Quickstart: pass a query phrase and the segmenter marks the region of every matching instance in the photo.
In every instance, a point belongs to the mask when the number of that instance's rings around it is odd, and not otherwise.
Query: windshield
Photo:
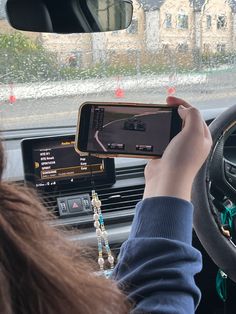
[[[221,0],[196,1],[154,0],[133,1],[134,7],[133,21],[127,30],[92,34],[71,34],[67,35],[20,32],[12,29],[7,22],[4,8],[6,1],[0,0],[0,97],[1,129],[19,129],[54,126],[76,125],[79,106],[85,101],[116,101],[154,103],[165,103],[166,95],[175,95],[184,99],[201,109],[226,107],[235,103],[236,92],[234,86],[236,75],[235,68],[236,2]]]

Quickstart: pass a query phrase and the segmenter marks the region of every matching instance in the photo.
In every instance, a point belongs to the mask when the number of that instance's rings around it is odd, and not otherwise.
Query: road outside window
[[[134,8],[133,22],[127,30],[92,34],[65,34],[31,33],[16,31],[9,26],[5,13],[5,0],[0,0],[0,103],[1,129],[6,130],[54,126],[76,125],[79,106],[84,102],[90,100],[113,102],[117,101],[132,102],[165,103],[167,95],[175,95],[186,99],[200,109],[205,109],[222,107],[222,100],[225,108],[235,103],[236,95],[235,85],[236,75],[236,33],[236,10],[232,1],[214,0],[214,5],[201,1],[195,1],[195,7],[191,3],[181,6],[178,1],[168,0],[157,1],[151,0],[133,0]],[[224,1],[224,9],[221,8]]]

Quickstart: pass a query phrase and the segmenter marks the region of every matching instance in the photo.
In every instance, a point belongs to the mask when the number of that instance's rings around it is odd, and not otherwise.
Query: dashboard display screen
[[[92,185],[91,184],[92,179],[96,185],[111,184],[115,182],[114,160],[108,159],[102,159],[90,156],[81,156],[74,150],[75,136],[59,136],[53,137],[30,139],[22,140],[22,147],[23,161],[26,181],[32,182],[36,188],[49,189],[59,185],[60,186],[69,187],[78,185],[80,183],[86,186]]]

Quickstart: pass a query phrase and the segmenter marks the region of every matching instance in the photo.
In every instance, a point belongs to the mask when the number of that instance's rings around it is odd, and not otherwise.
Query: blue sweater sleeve
[[[128,240],[122,245],[118,262],[114,270],[113,277],[118,282],[119,286],[128,296],[133,305],[132,314],[143,313],[174,314],[190,314],[194,313],[200,298],[200,292],[194,281],[194,275],[201,270],[201,253],[191,246],[192,238],[192,225],[193,207],[191,203],[177,198],[167,197],[154,197],[139,202],[136,207],[136,211]]]

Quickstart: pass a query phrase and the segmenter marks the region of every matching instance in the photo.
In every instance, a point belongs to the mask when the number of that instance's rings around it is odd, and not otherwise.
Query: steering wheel
[[[225,159],[223,154],[224,150],[224,145],[229,136],[236,130],[236,104],[225,111],[212,122],[209,127],[212,135],[213,143],[210,155],[200,170],[194,182],[192,194],[192,201],[194,205],[194,218],[193,222],[194,228],[199,239],[205,249],[217,266],[222,270],[236,283],[236,247],[229,233],[222,224],[220,218],[220,208],[216,208],[211,192],[213,186],[217,188],[218,193],[225,196],[236,204],[236,164],[229,162]],[[235,174],[230,170],[235,168]]]

